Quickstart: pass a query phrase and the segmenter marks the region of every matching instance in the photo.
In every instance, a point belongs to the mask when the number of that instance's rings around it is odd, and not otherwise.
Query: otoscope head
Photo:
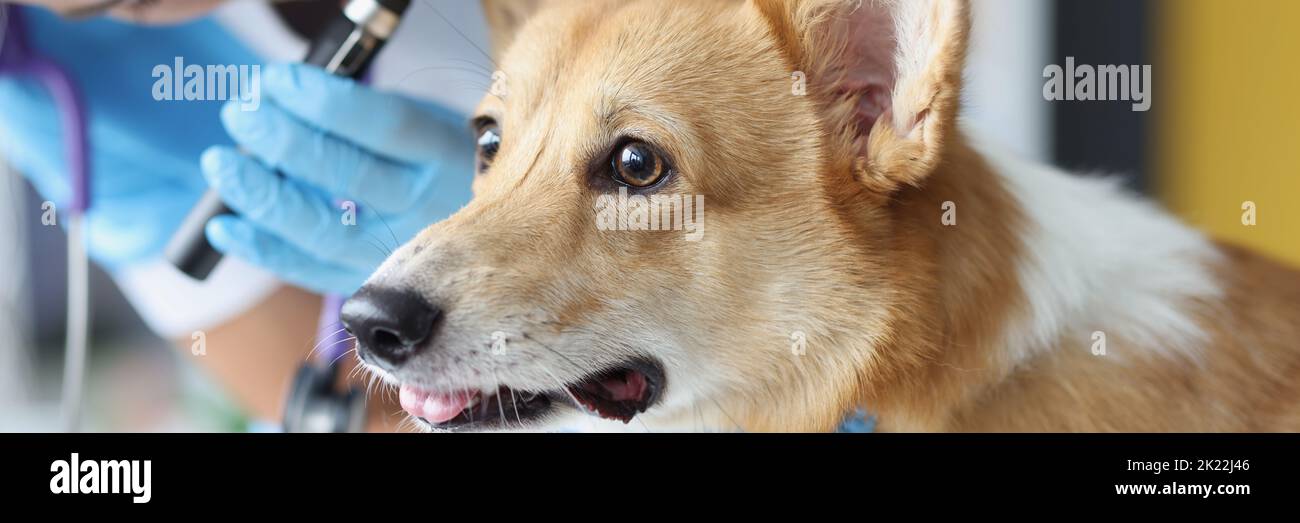
[[[314,39],[303,62],[320,67],[333,74],[357,79],[363,76],[376,55],[396,29],[404,13],[410,4],[410,0],[349,0],[343,7],[343,11]],[[216,192],[210,190],[187,216],[166,247],[165,256],[176,267],[196,280],[205,280],[224,257],[207,242],[205,228],[208,221],[217,215],[230,213]]]

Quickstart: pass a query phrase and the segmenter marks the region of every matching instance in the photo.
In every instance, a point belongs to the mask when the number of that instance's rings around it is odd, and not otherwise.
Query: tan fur
[[[675,0],[486,2],[508,95],[486,97],[479,112],[501,122],[504,144],[492,168],[475,182],[476,199],[463,211],[426,231],[385,266],[390,274],[409,268],[415,285],[464,313],[464,330],[483,330],[502,317],[544,348],[605,366],[623,349],[667,360],[669,389],[694,383],[690,405],[663,405],[655,423],[703,421],[712,428],[769,431],[831,430],[847,411],[862,405],[878,415],[885,430],[1101,431],[1106,430],[1300,430],[1300,337],[1300,280],[1295,273],[1233,249],[1217,273],[1228,291],[1224,303],[1192,304],[1213,340],[1201,360],[1150,353],[1120,362],[1062,346],[1022,362],[1004,350],[1006,324],[1026,306],[1014,268],[1024,253],[1025,216],[1004,183],[956,129],[969,20],[966,1],[924,0],[921,61],[888,77],[893,95],[879,116],[849,73],[854,61],[878,60],[869,49],[848,49],[852,29],[866,23],[854,0]],[[610,233],[594,226],[592,182],[614,139],[630,133],[659,145],[674,159],[681,174],[665,192],[706,196],[704,240],[689,243],[677,232]],[[961,201],[962,220],[979,226],[943,227],[939,219],[944,201]],[[791,95],[792,71],[807,73],[809,97]],[[790,332],[807,333],[807,355],[790,353]]]

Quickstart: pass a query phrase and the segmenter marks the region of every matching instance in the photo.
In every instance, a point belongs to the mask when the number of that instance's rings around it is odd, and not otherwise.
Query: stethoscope
[[[62,393],[62,427],[69,432],[77,432],[80,426],[89,326],[89,263],[85,239],[86,233],[85,214],[90,205],[90,184],[89,141],[85,109],[81,96],[69,74],[54,62],[36,53],[29,47],[21,10],[0,4],[0,32],[4,33],[0,46],[0,74],[29,76],[39,81],[51,97],[60,116],[70,183],[70,201],[65,203],[68,259],[66,340]]]
[[[89,139],[86,108],[71,76],[53,61],[35,52],[29,45],[22,10],[0,3],[0,31],[4,31],[0,51],[0,75],[29,76],[38,80],[49,93],[61,118],[71,189],[71,200],[65,204],[68,247],[68,311],[62,398],[62,427],[69,432],[78,432],[82,418],[89,321],[89,262],[85,239],[85,215],[90,203]],[[295,375],[286,403],[282,427],[285,432],[361,432],[366,417],[365,396],[359,388],[339,386],[340,362],[351,351],[337,316],[344,298],[330,295],[324,298],[316,348]],[[410,0],[349,0],[331,28],[313,44],[307,60],[343,76],[360,77],[399,22]],[[183,226],[177,237],[196,236],[187,243],[204,245],[201,222],[199,228]],[[206,210],[201,208],[193,214],[201,216]]]

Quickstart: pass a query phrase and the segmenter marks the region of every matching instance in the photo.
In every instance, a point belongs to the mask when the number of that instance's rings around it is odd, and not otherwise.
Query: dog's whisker
[[[471,75],[475,78],[480,78],[484,80],[491,80],[491,74],[481,70],[476,70],[471,68],[455,66],[428,66],[411,70],[398,81],[396,85],[402,85],[417,75],[429,72],[442,72],[449,71],[467,73]]]
[[[376,242],[387,254],[387,256],[391,256],[394,250],[385,243],[383,239],[372,232],[367,232],[368,236]]]
[[[387,247],[382,240],[373,233],[367,233],[370,239],[366,241],[378,249],[384,254],[385,258],[390,257],[393,251]]]
[[[364,241],[379,252],[384,258],[391,256],[389,252],[369,239],[362,238],[362,241]]]
[[[318,326],[317,331],[317,335],[319,336],[326,331],[336,328],[342,327],[342,320],[337,320],[327,324]]]
[[[349,371],[347,377],[348,381],[354,379],[360,375],[363,371],[363,365],[354,365]]]
[[[537,345],[563,359],[576,371],[580,372],[583,367],[575,362],[567,356],[550,347],[546,344],[534,339],[528,333],[522,333],[521,337]]]
[[[355,347],[344,352],[331,361],[329,365],[334,365],[343,358],[350,354],[355,353],[357,349]],[[349,340],[342,340],[345,341],[352,341],[356,339],[353,338]]]
[[[377,377],[373,373],[369,373],[366,377],[366,385],[365,394],[368,399],[373,396],[373,391],[377,382]],[[355,368],[361,368],[359,366]]]
[[[575,406],[581,409],[583,404],[572,394],[560,379],[545,366],[539,363],[538,367],[551,377],[556,383],[558,387],[568,395],[570,399],[574,401]]]
[[[500,67],[490,53],[484,50],[472,39],[467,36],[438,9],[426,0],[420,2],[434,12],[449,27],[467,43],[476,50],[498,70]]]
[[[325,336],[322,336],[321,338],[306,356],[304,359],[310,359],[313,354],[318,350],[322,348],[322,344],[323,344],[337,335],[341,333],[346,331],[346,328],[341,328]]]
[[[457,89],[467,89],[473,92],[483,92],[491,90],[491,85],[484,85],[468,81],[454,81],[448,85]]]
[[[388,231],[394,242],[394,250],[400,247],[402,242],[398,238],[389,224],[382,214],[378,212],[371,213],[378,218]],[[361,203],[369,208],[374,209],[374,207],[368,205],[363,199]]]
[[[502,404],[501,405],[500,390],[501,386],[500,381],[495,369],[493,369],[493,380],[496,385],[497,393],[496,391],[498,409],[500,414],[500,419],[503,427],[509,427],[505,418],[504,408]],[[511,392],[512,397],[513,399],[513,392]],[[508,391],[510,389],[506,387]]]
[[[509,392],[511,397],[512,407],[516,417],[516,421],[522,429],[524,425],[522,421],[518,410],[518,406],[515,394],[513,388],[506,388]]]
[[[455,58],[448,58],[445,60],[452,62],[460,62],[470,66],[476,69],[485,73],[489,79],[493,72],[486,67],[481,64],[481,63],[470,60]]]
[[[330,343],[313,350],[313,352],[316,350],[321,350],[333,347],[342,343],[345,343],[357,340],[354,336],[342,339],[336,340]],[[338,361],[337,356],[331,364]],[[306,357],[310,359],[310,354]],[[355,350],[355,346],[354,348],[351,350]]]
[[[395,428],[398,432],[402,431],[421,428],[418,420],[408,414],[404,410],[400,409],[390,414],[390,416],[401,416],[401,419]]]

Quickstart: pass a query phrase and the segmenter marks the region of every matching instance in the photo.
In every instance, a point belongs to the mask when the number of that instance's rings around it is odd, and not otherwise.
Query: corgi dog
[[[1216,243],[1108,180],[1078,177],[1011,157],[969,139],[958,124],[971,9],[965,0],[485,0],[498,71],[473,120],[478,133],[478,171],[470,204],[399,248],[345,306],[343,316],[367,368],[399,391],[404,411],[436,430],[830,431],[859,408],[872,413],[883,431],[1300,431],[1300,273],[1236,248]]]

